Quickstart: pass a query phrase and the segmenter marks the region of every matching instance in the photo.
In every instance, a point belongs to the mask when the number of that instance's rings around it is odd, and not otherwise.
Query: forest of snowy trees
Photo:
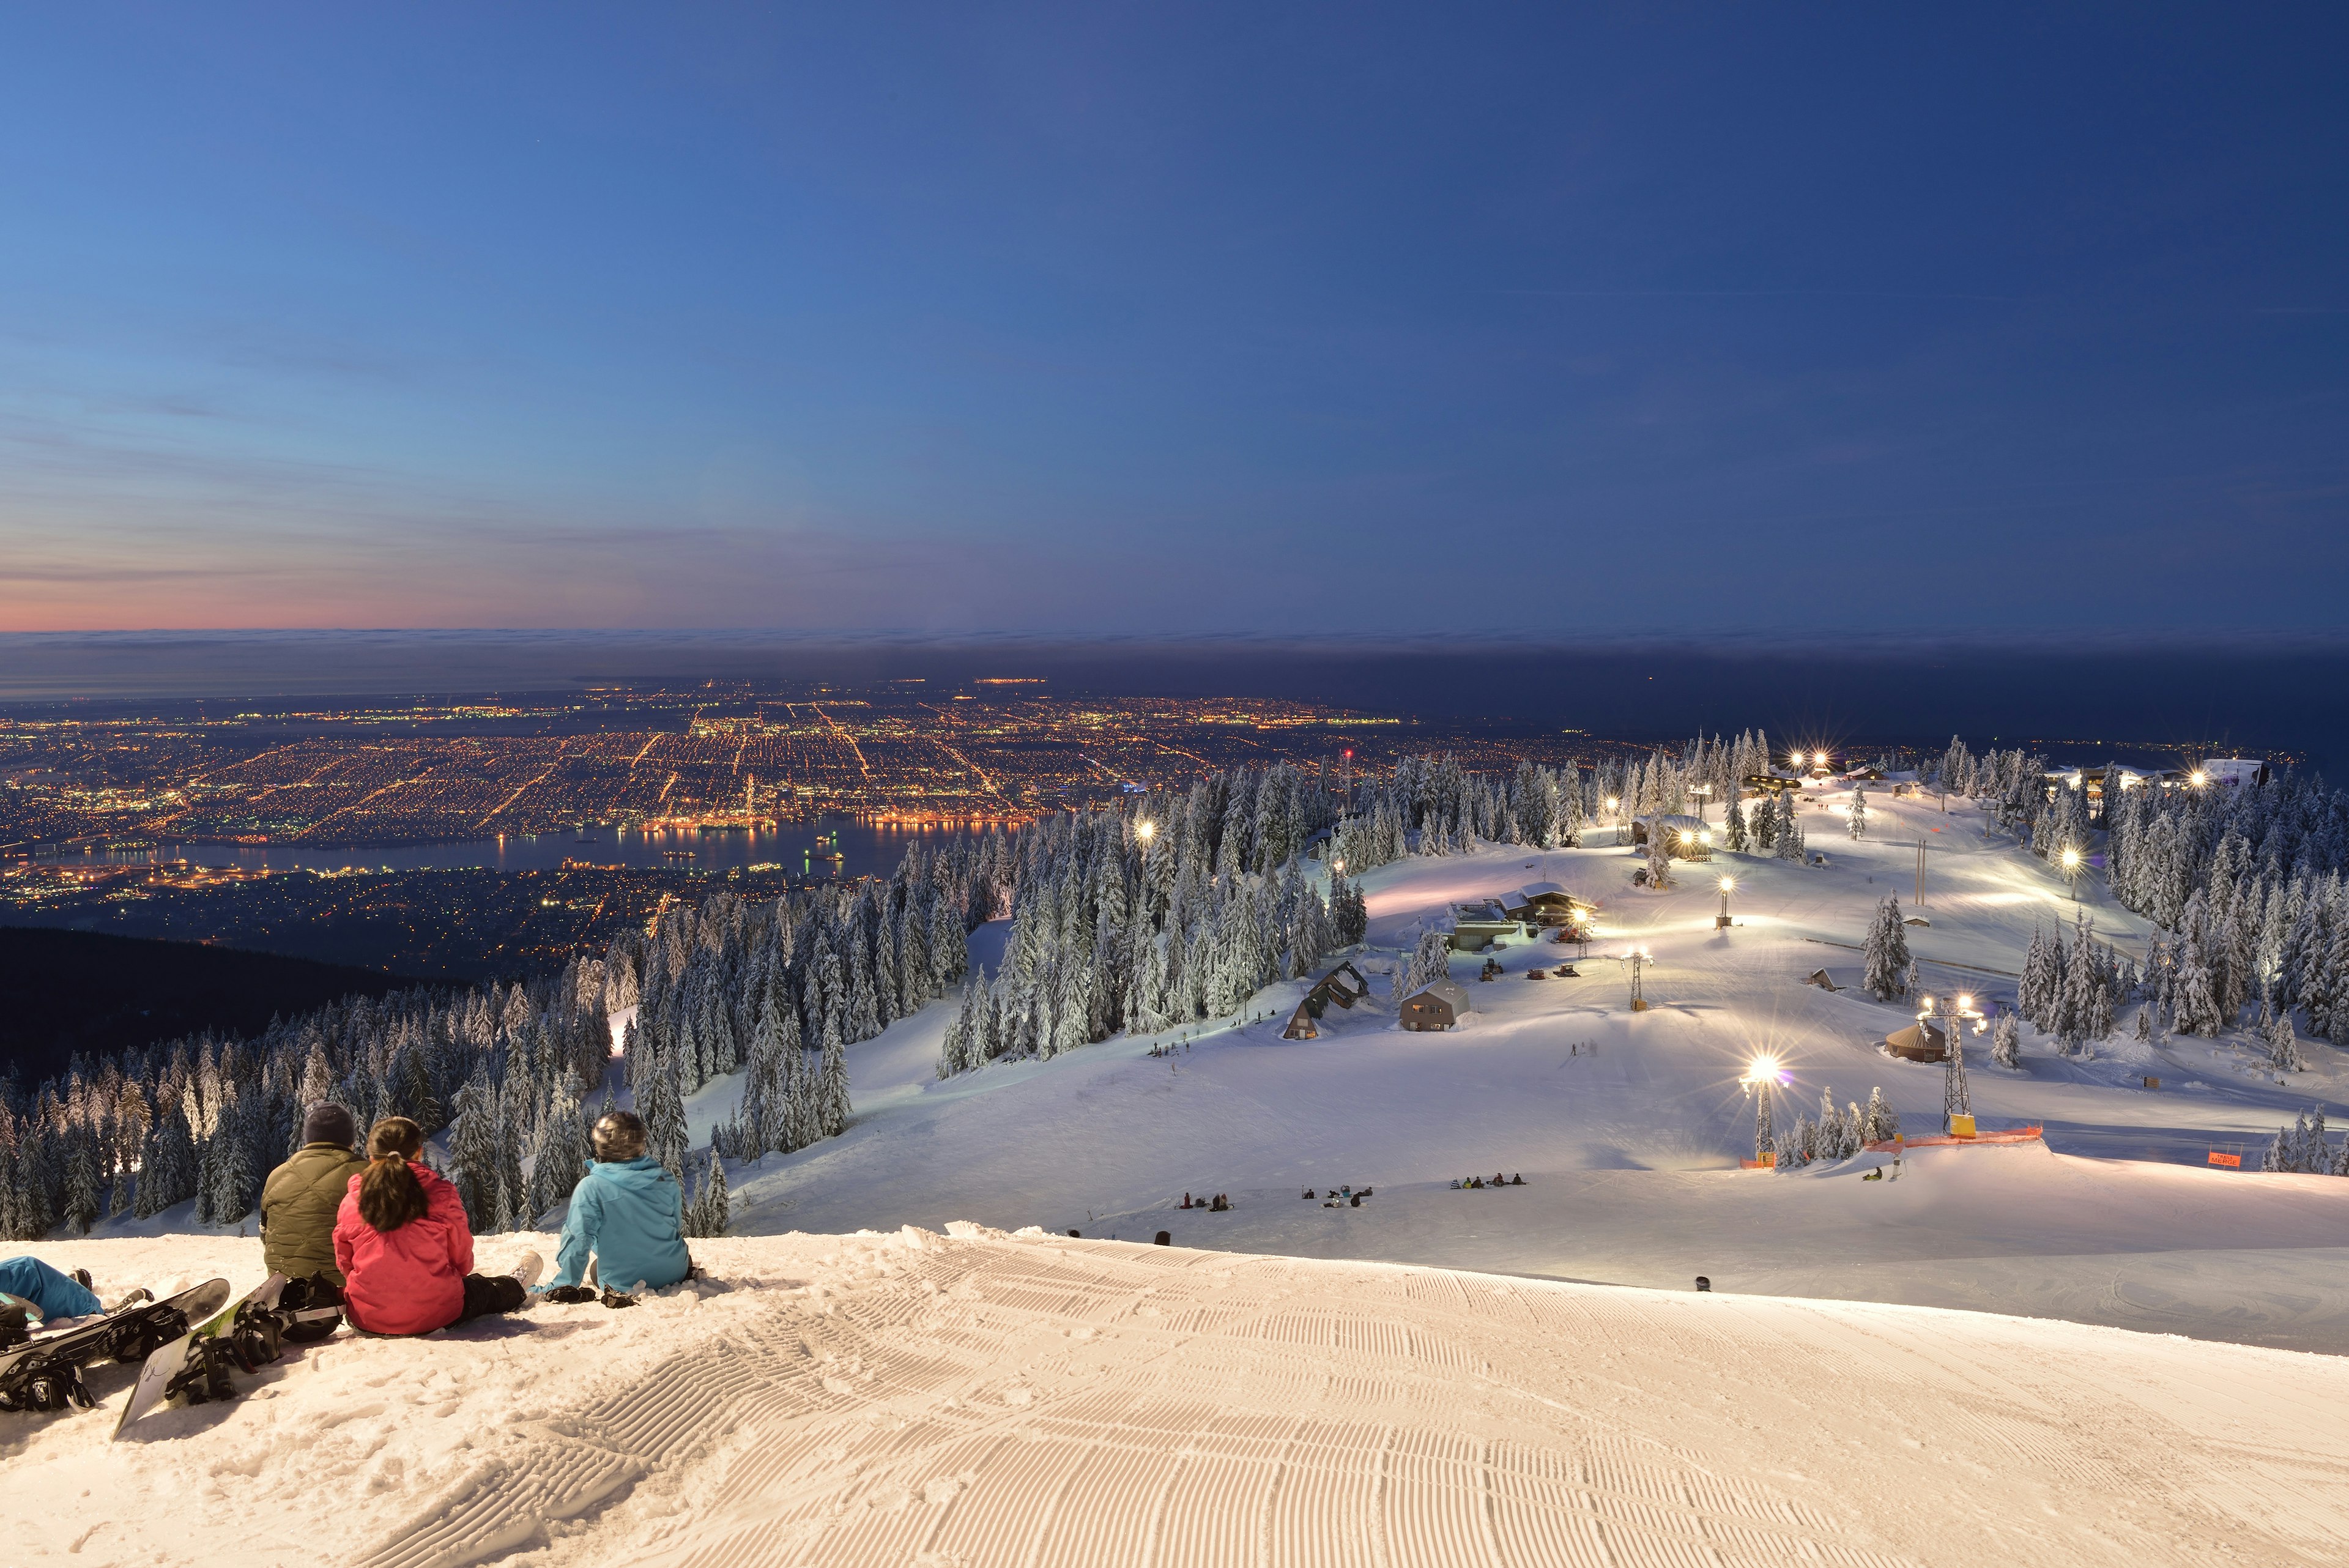
[[[251,1211],[263,1177],[293,1148],[305,1107],[330,1099],[351,1107],[361,1127],[395,1113],[448,1137],[448,1170],[478,1231],[525,1226],[564,1203],[585,1162],[598,1090],[609,1096],[610,1014],[633,1008],[625,1070],[659,1158],[694,1184],[696,1230],[723,1225],[723,1168],[688,1153],[682,1097],[715,1076],[750,1067],[740,1116],[717,1132],[716,1150],[739,1158],[800,1147],[839,1131],[849,1111],[843,1048],[942,994],[962,977],[967,930],[1006,907],[1016,877],[1010,840],[993,835],[951,841],[935,855],[916,846],[890,879],[801,890],[763,905],[721,891],[615,940],[608,950],[525,983],[354,999],[274,1025],[254,1040],[179,1039],[91,1062],[76,1058],[65,1077],[27,1088],[0,1078],[0,1231],[19,1240],[88,1227],[107,1212],[146,1218],[192,1199],[198,1222],[236,1222]]]
[[[1288,764],[1206,775],[1185,791],[1133,795],[1115,810],[1057,815],[1021,828],[914,846],[893,876],[751,903],[723,890],[530,981],[352,999],[272,1026],[255,1039],[181,1038],[91,1062],[32,1087],[0,1078],[0,1232],[16,1239],[88,1227],[108,1212],[145,1218],[193,1199],[199,1222],[234,1222],[250,1212],[263,1177],[292,1147],[305,1106],[334,1098],[362,1123],[399,1113],[446,1137],[448,1169],[481,1231],[526,1226],[561,1206],[576,1177],[609,1079],[611,1017],[625,1017],[623,1071],[658,1157],[689,1183],[697,1231],[724,1224],[724,1168],[838,1134],[850,1113],[844,1048],[959,987],[937,1070],[945,1077],[1003,1057],[1048,1057],[1125,1030],[1151,1032],[1235,1012],[1265,983],[1301,975],[1365,935],[1360,875],[1406,855],[1448,856],[1485,844],[1572,846],[1590,822],[1722,806],[1726,848],[1801,858],[1803,832],[1788,799],[1739,800],[1742,781],[1772,771],[1768,739],[1757,731],[1584,766],[1475,774],[1451,758],[1412,757],[1343,793]],[[2161,927],[2141,970],[2076,920],[2072,933],[2035,934],[2019,990],[2020,1012],[2071,1052],[2112,1034],[2117,1010],[2138,999],[2137,1031],[2214,1034],[2256,1019],[2276,1066],[2298,1067],[2295,1013],[2313,1034],[2349,1046],[2349,797],[2289,774],[2258,789],[2127,791],[2111,802],[2105,845],[2113,895]],[[1980,800],[1994,821],[2038,853],[2094,846],[2085,795],[2048,783],[2044,760],[2017,750],[1976,756],[1954,738],[1927,780]],[[743,1074],[739,1106],[700,1151],[689,1149],[684,1100],[714,1077]],[[1870,983],[1897,990],[1910,978],[1896,904],[1885,906]],[[1012,922],[997,972],[965,974],[968,932],[1004,916]],[[2314,1161],[2306,1135],[2288,1129],[2276,1158]],[[1992,1059],[2013,1065],[2016,1036],[2002,1020]],[[1426,979],[1447,961],[1433,950],[1408,973]]]

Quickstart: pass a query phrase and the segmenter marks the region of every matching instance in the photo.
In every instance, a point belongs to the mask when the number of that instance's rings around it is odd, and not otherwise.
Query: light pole
[[[1733,877],[1723,876],[1719,879],[1718,886],[1722,900],[1722,909],[1715,922],[1716,929],[1728,929],[1732,923],[1729,909],[1729,896],[1735,887]]]
[[[1962,1037],[1965,1024],[1971,1022],[1974,1033],[1980,1034],[1987,1026],[1971,994],[1961,994],[1939,1002],[1930,995],[1922,996],[1919,1020],[1921,1032],[1938,1018],[1943,1021],[1945,1045],[1944,1133],[1958,1131],[1957,1121],[1962,1119],[1970,1135],[1972,1122],[1969,1089],[1962,1061]]]
[[[2078,903],[2077,884],[2082,857],[2076,846],[2065,846],[2061,852],[2060,860],[2074,903]]]
[[[1619,803],[1619,797],[1608,796],[1603,803],[1610,825],[1614,826],[1617,833],[1616,844],[1619,845],[1622,841],[1622,827],[1617,815]]]
[[[1774,1102],[1775,1090],[1785,1079],[1775,1056],[1758,1053],[1750,1062],[1746,1074],[1740,1081],[1756,1102],[1754,1161],[1759,1165],[1775,1166]]]
[[[1642,976],[1643,967],[1652,960],[1645,948],[1634,948],[1628,956],[1630,966],[1630,1010],[1635,1012],[1648,1010],[1649,1005],[1644,998]]]
[[[1705,805],[1713,787],[1709,784],[1695,784],[1689,787],[1689,793],[1695,800],[1695,815],[1701,824],[1705,820],[1703,815]]]

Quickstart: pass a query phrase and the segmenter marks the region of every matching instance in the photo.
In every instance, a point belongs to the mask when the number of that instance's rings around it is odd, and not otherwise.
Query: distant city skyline
[[[2106,634],[2168,639],[2339,628],[2349,549],[2349,101],[2333,78],[2349,26],[2337,10],[1606,13],[898,6],[840,12],[302,11],[234,5],[182,12],[84,5],[0,18],[0,632],[151,628],[769,628],[798,632],[1758,634]]]

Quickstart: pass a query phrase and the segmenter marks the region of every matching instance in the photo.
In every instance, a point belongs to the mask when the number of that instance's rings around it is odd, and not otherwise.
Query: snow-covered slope
[[[2349,1560],[2349,1360],[1925,1308],[1605,1288],[1404,1268],[978,1233],[750,1238],[696,1244],[718,1277],[622,1311],[558,1306],[419,1341],[336,1339],[271,1367],[236,1403],[159,1414],[107,1447],[128,1369],[99,1369],[100,1411],[0,1420],[0,1502],[8,1562],[239,1568],[442,1568],[495,1559],[521,1565],[1224,1564],[1881,1565],[2022,1559],[2053,1568],[2241,1560],[2289,1565]],[[161,1287],[220,1272],[244,1284],[258,1272],[257,1243],[190,1236],[41,1246]],[[484,1267],[502,1265],[523,1241],[484,1245]]]
[[[1889,1059],[1874,1043],[1910,1019],[1905,1008],[1805,984],[1813,969],[1852,966],[1870,910],[1888,890],[1909,903],[1918,840],[1932,845],[1926,928],[1910,931],[1929,981],[2009,992],[2034,921],[2070,925],[2075,909],[2059,877],[2008,843],[1985,840],[1977,813],[1877,799],[1866,841],[1843,839],[1830,810],[1805,813],[1826,869],[1724,855],[1661,895],[1630,887],[1638,861],[1618,848],[1410,860],[1371,874],[1372,950],[1392,954],[1450,902],[1547,877],[1600,902],[1599,938],[1575,979],[1526,980],[1566,950],[1524,943],[1502,953],[1507,978],[1479,985],[1476,959],[1454,961],[1479,1009],[1462,1030],[1439,1035],[1400,1032],[1381,978],[1370,1005],[1329,1015],[1314,1043],[1278,1038],[1301,983],[1273,987],[1253,1004],[1260,1022],[1200,1030],[1187,1052],[1154,1059],[1150,1041],[1114,1040],[1050,1062],[999,1064],[940,1084],[933,1075],[943,1004],[851,1051],[857,1118],[844,1137],[731,1172],[737,1231],[936,1228],[954,1219],[1142,1240],[1164,1228],[1179,1245],[1373,1259],[1680,1288],[1702,1272],[1723,1290],[1901,1301],[2026,1313],[2264,1344],[2349,1351],[2349,1180],[2213,1170],[2199,1164],[2214,1143],[2256,1159],[2267,1136],[2313,1099],[2342,1104],[2341,1054],[2310,1044],[2311,1070],[2280,1085],[2235,1044],[2180,1039],[2164,1052],[2114,1039],[2083,1064],[2029,1037],[2022,1073],[1991,1067],[1979,1040],[1971,1051],[1973,1103],[1985,1126],[2044,1123],[2051,1148],[1973,1148],[1911,1158],[1896,1181],[1862,1182],[1862,1166],[1785,1178],[1735,1168],[1753,1150],[1753,1106],[1737,1082],[1754,1051],[1774,1052],[1795,1075],[1781,1116],[1883,1090],[1912,1133],[1939,1131],[1942,1069]],[[2141,954],[2145,924],[2084,886],[2085,906],[2102,934]],[[1633,1014],[1617,951],[1649,949],[1648,1012]],[[1299,1196],[1342,1183],[1376,1189],[1361,1209],[1326,1210]],[[1454,1193],[1455,1177],[1524,1172],[1526,1188]],[[731,1087],[715,1084],[697,1101],[697,1134],[730,1104]],[[1714,930],[1720,874],[1736,876],[1732,931]],[[1185,1194],[1232,1193],[1232,1213],[1180,1210]]]

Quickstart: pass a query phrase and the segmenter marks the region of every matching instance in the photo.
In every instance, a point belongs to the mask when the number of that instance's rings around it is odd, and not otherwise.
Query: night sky
[[[709,627],[866,631],[1498,633],[2097,635],[2152,641],[2341,629],[2349,556],[2349,15],[2337,7],[1555,7],[1371,6],[140,7],[78,4],[0,16],[0,630],[162,627]]]

